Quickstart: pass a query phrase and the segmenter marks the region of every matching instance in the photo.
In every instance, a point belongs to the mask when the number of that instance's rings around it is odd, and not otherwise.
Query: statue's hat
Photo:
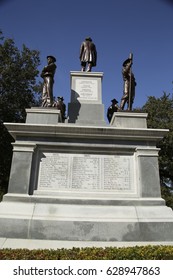
[[[118,103],[118,102],[115,98],[110,101],[114,103]]]
[[[47,58],[48,60],[49,57],[53,59],[54,61],[55,62],[56,62],[56,58],[54,56],[50,55],[48,55]]]
[[[64,99],[63,97],[58,97],[58,100],[59,98],[62,102]]]
[[[85,40],[89,41],[93,41],[92,40],[90,37],[86,37]]]

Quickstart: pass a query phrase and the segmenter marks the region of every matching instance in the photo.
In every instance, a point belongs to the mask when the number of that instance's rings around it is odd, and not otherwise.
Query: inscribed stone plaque
[[[97,101],[98,99],[98,81],[90,78],[91,79],[76,79],[76,88],[75,90],[78,95],[77,98],[79,101],[82,100],[89,101],[87,100],[93,101]]]
[[[79,154],[55,153],[57,152],[50,153],[45,151],[40,158],[40,163],[38,185],[38,190],[52,190],[75,191],[79,190],[83,192],[88,191],[107,192],[109,191],[118,193],[123,192],[134,193],[134,156],[112,155]]]

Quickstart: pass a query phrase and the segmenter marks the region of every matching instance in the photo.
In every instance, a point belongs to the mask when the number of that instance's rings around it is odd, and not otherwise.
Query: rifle
[[[131,106],[131,95],[132,81],[132,68],[131,70],[132,66],[131,65],[130,69],[130,73],[129,88],[129,95],[128,110],[130,111],[132,109]],[[133,55],[131,52],[129,55],[129,58],[132,62],[133,64]]]

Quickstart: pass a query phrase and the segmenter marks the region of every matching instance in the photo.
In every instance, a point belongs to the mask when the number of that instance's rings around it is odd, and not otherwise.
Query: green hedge
[[[110,247],[104,248],[95,248],[95,247],[64,249],[50,250],[46,249],[44,250],[14,249],[0,249],[0,259],[3,260],[173,260],[173,246],[148,246],[123,247],[121,248]]]

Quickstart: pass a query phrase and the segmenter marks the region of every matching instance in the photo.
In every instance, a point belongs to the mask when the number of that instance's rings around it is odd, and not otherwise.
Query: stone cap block
[[[147,128],[147,118],[148,114],[146,113],[142,113],[124,112],[116,112],[115,114],[114,112],[112,119],[110,123],[111,126],[122,128]]]

